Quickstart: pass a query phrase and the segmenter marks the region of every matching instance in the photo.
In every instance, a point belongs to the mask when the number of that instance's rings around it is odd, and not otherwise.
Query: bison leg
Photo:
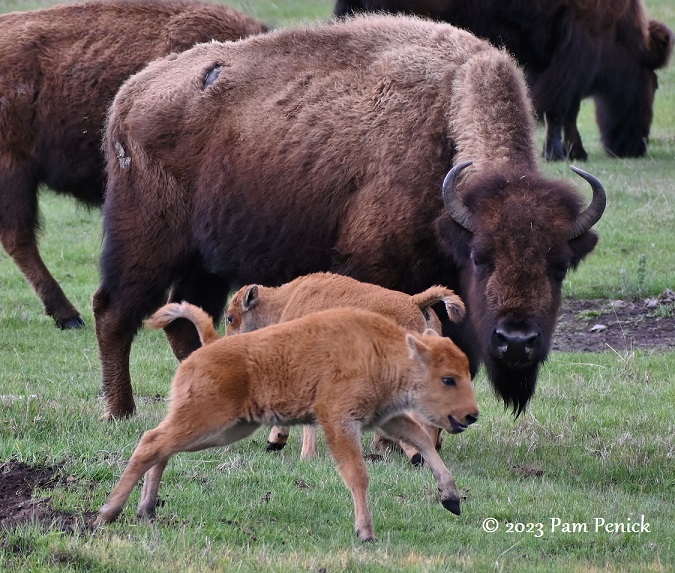
[[[364,542],[374,541],[375,535],[372,518],[367,501],[367,491],[369,479],[360,444],[360,429],[356,423],[346,424],[335,424],[322,422],[322,426],[325,433],[327,444],[338,465],[338,470],[345,484],[349,489],[353,498],[355,517],[355,530],[360,540]]]
[[[398,416],[388,420],[379,427],[393,438],[407,443],[419,451],[436,479],[441,495],[441,502],[444,507],[456,515],[460,515],[460,497],[451,473],[438,454],[427,432],[418,422],[407,416]]]
[[[82,327],[84,322],[78,311],[71,303],[47,268],[39,254],[37,236],[38,223],[37,182],[32,176],[14,171],[0,176],[0,243],[19,268],[42,301],[47,315],[51,316],[59,328],[64,329]]]
[[[229,289],[229,281],[209,273],[200,267],[196,269],[193,267],[178,280],[170,297],[170,302],[188,302],[201,308],[212,317],[217,326],[223,313]],[[175,356],[182,361],[201,345],[197,331],[192,322],[185,319],[177,319],[164,329]]]
[[[545,112],[544,117],[546,127],[546,131],[543,156],[547,161],[560,161],[565,159],[566,155],[563,146],[562,138],[563,122],[561,117],[550,112]]]
[[[121,286],[117,284],[114,292],[109,289],[109,281],[105,279],[94,296],[93,304],[96,332],[102,369],[102,377],[105,406],[104,418],[109,420],[132,416],[135,409],[129,366],[129,360],[132,342],[144,318],[160,305],[164,296],[165,289],[159,288],[148,290],[147,285],[151,285],[152,275],[148,275],[133,284]]]
[[[563,127],[564,135],[564,149],[568,160],[588,160],[588,155],[583,146],[582,141],[577,126],[577,119],[580,107],[580,100],[578,99],[572,104],[572,108],[565,114],[565,119]]]

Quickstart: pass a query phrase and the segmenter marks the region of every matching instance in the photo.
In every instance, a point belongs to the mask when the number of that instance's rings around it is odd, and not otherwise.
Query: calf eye
[[[455,377],[443,376],[442,379],[443,384],[449,386],[456,386],[456,382],[454,378]]]
[[[226,320],[226,321],[228,325],[232,325],[234,321],[234,316],[232,315],[227,315]]]

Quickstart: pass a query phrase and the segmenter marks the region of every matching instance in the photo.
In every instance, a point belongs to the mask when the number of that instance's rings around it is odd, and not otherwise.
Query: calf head
[[[261,296],[261,290],[265,288],[255,284],[245,286],[238,290],[232,298],[226,312],[226,334],[230,335],[250,332],[278,322],[280,317],[280,309],[276,309],[270,302],[270,297]]]
[[[422,334],[407,334],[406,339],[410,357],[420,365],[421,378],[416,389],[416,410],[429,424],[446,429],[449,433],[458,433],[477,420],[479,411],[476,401],[467,357],[450,339],[439,336],[434,330],[428,329]]]
[[[574,168],[593,188],[592,204],[582,212],[581,199],[573,188],[562,182],[544,179],[535,172],[512,173],[496,172],[473,175],[464,188],[461,200],[455,191],[456,177],[470,162],[453,167],[443,185],[445,212],[435,223],[439,242],[459,266],[464,300],[467,304],[468,322],[495,390],[516,415],[520,414],[533,394],[539,366],[547,357],[561,299],[561,287],[568,270],[575,267],[595,246],[598,236],[589,229],[600,219],[605,207],[605,193],[599,182],[591,175]]]

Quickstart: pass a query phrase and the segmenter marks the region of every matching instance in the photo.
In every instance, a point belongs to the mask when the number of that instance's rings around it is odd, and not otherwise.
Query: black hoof
[[[64,320],[56,320],[56,326],[62,330],[78,328],[84,327],[86,324],[82,317],[78,315],[79,316],[69,318]]]
[[[460,504],[459,500],[451,499],[442,499],[441,502],[444,508],[448,510],[454,514],[459,516],[461,513]]]
[[[275,443],[271,442],[267,442],[266,450],[271,452],[272,451],[279,451],[283,449],[285,445],[285,443]]]
[[[422,467],[424,464],[424,459],[420,453],[416,453],[410,460],[413,466],[418,467]]]

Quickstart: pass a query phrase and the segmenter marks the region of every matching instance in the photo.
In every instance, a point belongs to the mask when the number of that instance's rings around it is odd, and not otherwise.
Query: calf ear
[[[242,307],[244,311],[249,311],[257,304],[259,292],[258,285],[251,285],[246,291],[242,303]]]
[[[423,365],[427,366],[431,363],[430,349],[428,346],[411,334],[406,334],[406,341],[409,351],[409,357],[414,360],[419,362]],[[427,332],[431,331],[434,335],[438,334],[427,328]]]
[[[438,337],[439,335],[436,331],[430,328],[427,328],[423,333],[423,335],[428,336],[434,336]]]

